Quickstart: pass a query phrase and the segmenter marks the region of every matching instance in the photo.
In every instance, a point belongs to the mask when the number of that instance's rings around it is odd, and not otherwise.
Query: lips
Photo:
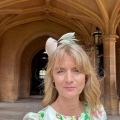
[[[76,88],[74,87],[64,87],[65,89],[69,91],[72,91]]]

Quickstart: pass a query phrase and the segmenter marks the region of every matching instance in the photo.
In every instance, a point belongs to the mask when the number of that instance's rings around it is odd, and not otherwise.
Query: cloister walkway
[[[42,107],[41,103],[42,97],[32,97],[29,99],[21,99],[18,101],[14,103],[12,103],[0,102],[0,120],[22,120],[24,115],[28,112],[36,112],[42,109]],[[108,120],[120,120],[120,116],[118,115],[108,115]]]

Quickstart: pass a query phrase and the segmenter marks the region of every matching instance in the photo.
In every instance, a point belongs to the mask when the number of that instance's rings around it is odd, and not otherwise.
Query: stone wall
[[[71,31],[70,29],[63,26],[59,24],[48,21],[43,21],[41,22],[34,22],[21,25],[8,30],[1,36],[1,40],[0,57],[1,55],[0,63],[0,67],[1,71],[0,78],[0,101],[4,101],[11,102],[16,101],[20,96],[23,97],[29,97],[30,85],[30,67],[33,56],[40,50],[44,48],[45,43],[46,39],[44,39],[44,36],[48,37],[51,36],[57,39],[58,38],[63,34],[68,32]]]

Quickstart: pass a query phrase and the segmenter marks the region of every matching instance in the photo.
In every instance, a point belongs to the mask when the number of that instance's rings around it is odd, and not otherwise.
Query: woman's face
[[[78,97],[79,99],[79,94],[82,92],[85,85],[85,74],[81,73],[82,72],[77,69],[74,59],[69,55],[66,55],[62,60],[59,66],[58,64],[59,56],[56,60],[54,64],[53,71],[53,82],[55,82],[55,86],[59,94],[59,97],[63,97],[71,99],[74,98]]]

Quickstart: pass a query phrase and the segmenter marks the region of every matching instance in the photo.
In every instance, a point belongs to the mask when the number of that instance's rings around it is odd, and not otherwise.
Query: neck
[[[76,108],[76,105],[77,107],[80,103],[79,97],[77,100],[77,98],[71,99],[67,99],[63,97],[58,97],[57,102],[58,104],[63,106],[64,108],[63,104],[64,105],[68,108],[71,109]]]
[[[55,102],[55,108],[57,111],[58,112],[61,114],[68,116],[77,116],[81,113],[83,112],[84,108],[84,106],[82,102],[80,102],[79,98],[69,99],[65,100],[67,99],[65,98],[58,97],[56,101]]]

